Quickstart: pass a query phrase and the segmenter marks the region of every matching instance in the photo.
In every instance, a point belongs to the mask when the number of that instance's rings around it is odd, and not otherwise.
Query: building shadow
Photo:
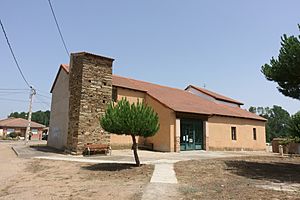
[[[279,162],[264,163],[249,161],[245,161],[238,160],[234,161],[226,161],[225,163],[227,167],[226,171],[227,170],[231,172],[230,173],[246,177],[252,179],[262,180],[274,182],[281,182],[300,183],[300,164],[287,163]]]
[[[118,171],[131,169],[136,167],[136,165],[134,164],[118,163],[97,163],[99,164],[95,164],[86,166],[82,166],[82,169],[94,171]]]
[[[34,150],[46,153],[53,153],[64,154],[64,150],[55,149],[55,148],[44,145],[30,145],[30,148]]]

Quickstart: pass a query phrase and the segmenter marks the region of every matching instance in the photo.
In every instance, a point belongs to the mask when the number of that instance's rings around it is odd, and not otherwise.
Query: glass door
[[[180,150],[184,151],[185,150],[198,150],[203,148],[203,127],[202,122],[201,120],[193,119],[181,119],[181,125],[180,144]]]

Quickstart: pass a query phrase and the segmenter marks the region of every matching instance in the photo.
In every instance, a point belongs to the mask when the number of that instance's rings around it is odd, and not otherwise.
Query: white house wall
[[[56,83],[52,91],[51,113],[50,118],[50,122],[48,140],[47,145],[58,149],[64,149],[66,145],[67,140],[68,128],[68,124],[69,102],[69,75],[62,69],[61,69],[56,81]]]

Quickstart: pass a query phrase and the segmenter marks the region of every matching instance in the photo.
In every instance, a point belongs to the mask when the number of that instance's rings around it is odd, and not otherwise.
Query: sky
[[[238,0],[217,1],[213,0],[191,0],[187,1],[175,0],[153,0],[149,1],[131,0],[113,0],[109,1],[99,0],[82,1],[76,0],[51,0],[53,7],[69,51],[74,52],[84,51],[114,58],[113,73],[118,75],[183,89],[190,84],[206,88],[237,100],[244,102],[243,108],[247,109],[251,106],[268,106],[279,105],[292,114],[300,110],[300,101],[282,95],[276,88],[277,84],[266,80],[260,70],[262,65],[269,62],[272,56],[277,57],[280,49],[280,37],[285,33],[289,35],[299,35],[297,24],[300,23],[300,0],[263,0],[242,1]],[[0,16],[20,66],[28,82],[37,89],[37,94],[34,98],[33,111],[50,109],[51,99],[50,89],[54,80],[60,64],[70,62],[61,41],[47,0],[0,0]],[[18,71],[8,48],[4,35],[0,31],[0,64],[1,74],[0,89],[28,89],[11,91],[0,90],[0,118],[4,118],[12,112],[28,111],[29,90]]]

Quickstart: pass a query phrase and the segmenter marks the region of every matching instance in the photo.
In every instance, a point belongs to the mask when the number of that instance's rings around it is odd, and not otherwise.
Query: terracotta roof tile
[[[61,64],[61,68],[63,68],[68,74],[69,72],[69,65],[67,64]]]
[[[155,84],[122,77],[113,75],[113,85],[123,85],[124,88],[130,83],[131,89],[143,90],[163,104],[175,111],[180,112],[196,113],[200,114],[211,115],[231,116],[235,117],[261,120],[265,121],[265,119],[257,115],[240,108],[241,107],[233,107],[217,103],[210,101],[184,90],[179,89]]]
[[[25,127],[23,128],[27,127],[28,123],[28,120],[20,118],[8,118],[6,119],[0,120],[0,127]],[[37,123],[33,121],[31,121],[31,127],[34,128],[44,128],[45,126],[41,124]]]
[[[61,64],[55,78],[51,88],[50,91],[51,94],[56,83],[58,76],[59,75],[61,70],[63,69],[68,75],[69,73],[69,65],[67,64]]]

